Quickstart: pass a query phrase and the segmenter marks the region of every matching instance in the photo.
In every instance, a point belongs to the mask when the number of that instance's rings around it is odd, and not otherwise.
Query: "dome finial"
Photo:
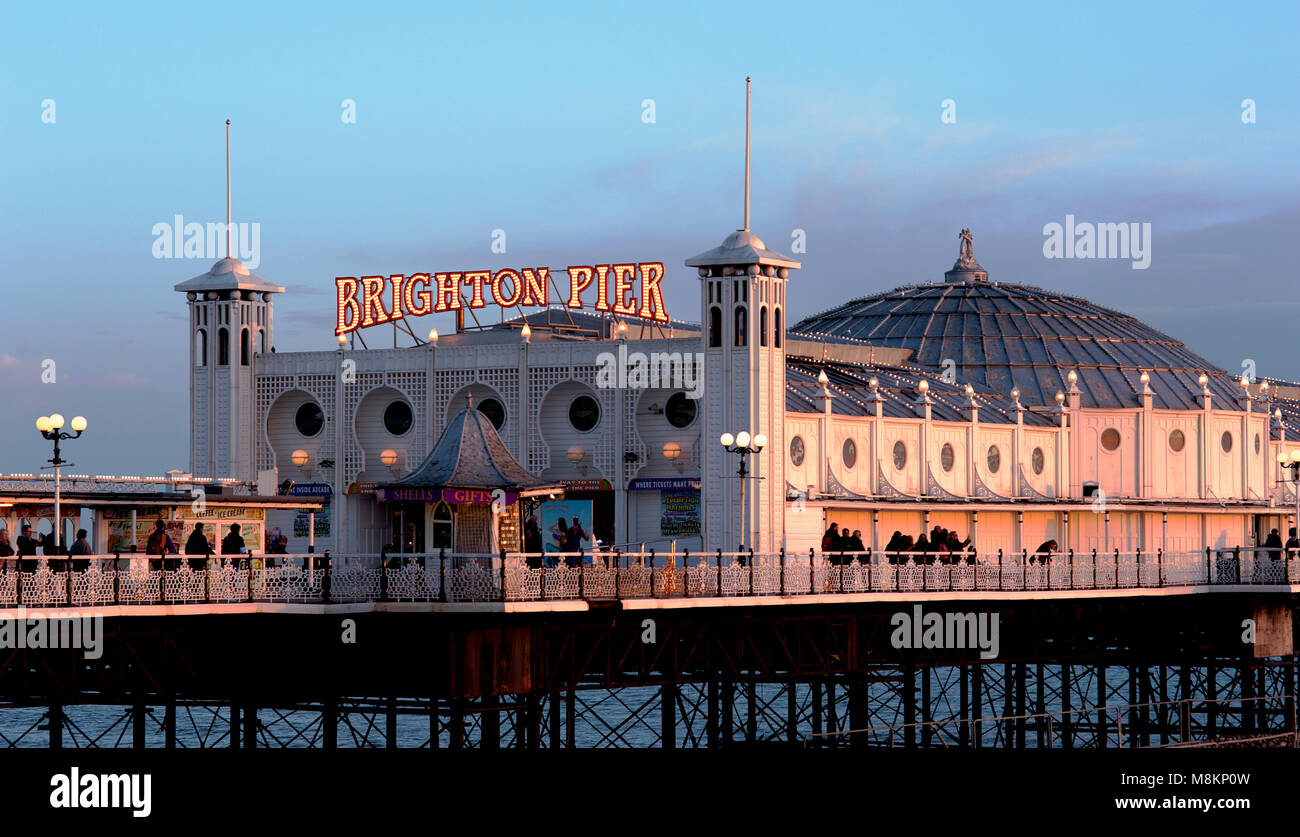
[[[951,270],[945,273],[945,280],[951,282],[988,281],[988,274],[978,263],[973,254],[973,235],[969,227],[961,229],[959,238],[960,242],[959,256]]]

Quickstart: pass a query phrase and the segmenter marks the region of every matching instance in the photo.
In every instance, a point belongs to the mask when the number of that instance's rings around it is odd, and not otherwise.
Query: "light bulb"
[[[749,446],[751,438],[748,431],[742,431],[736,435],[736,444],[740,447],[745,448]]]
[[[77,416],[73,418],[71,425],[72,430],[78,432],[82,432],[87,428],[88,424],[87,420],[81,416]]]
[[[721,434],[720,441],[721,445],[725,447],[731,447],[736,440],[730,432]]]
[[[755,449],[760,450],[767,445],[767,439],[765,434],[760,433],[753,436],[753,445]]]
[[[64,417],[60,414],[56,413],[49,416],[49,422],[51,429],[58,430],[62,428],[65,422]]]

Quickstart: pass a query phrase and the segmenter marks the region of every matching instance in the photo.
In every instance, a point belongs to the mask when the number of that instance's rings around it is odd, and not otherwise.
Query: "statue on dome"
[[[969,228],[963,228],[960,234],[961,243],[958,263],[964,266],[969,265],[974,263],[973,248],[973,236]]]

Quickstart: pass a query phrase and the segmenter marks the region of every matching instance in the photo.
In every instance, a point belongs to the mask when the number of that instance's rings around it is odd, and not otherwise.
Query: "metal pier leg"
[[[787,685],[787,710],[786,729],[787,739],[789,743],[793,744],[797,741],[798,731],[797,706],[797,693],[798,685],[797,681],[790,681]]]
[[[1026,681],[1027,675],[1026,664],[1022,662],[1016,665],[1016,714],[1019,716],[1016,723],[1016,745],[1018,749],[1025,749],[1026,741],[1026,721],[1024,717],[1026,713]]]
[[[1140,717],[1141,741],[1143,746],[1149,746],[1151,734],[1151,709],[1150,705],[1153,701],[1150,678],[1150,666],[1142,665],[1138,669],[1140,674],[1139,695],[1141,704]]]
[[[541,725],[541,719],[540,698],[534,694],[530,694],[526,699],[524,714],[526,722],[524,728],[528,734],[526,744],[529,749],[540,749]]]
[[[429,746],[431,750],[439,749],[441,745],[440,738],[440,728],[438,706],[438,702],[437,698],[431,695],[429,701]]]
[[[146,745],[146,740],[145,719],[146,709],[144,704],[138,697],[131,710],[132,742],[133,749],[144,749]]]
[[[572,749],[576,747],[576,690],[571,689],[567,692],[566,699],[566,747]]]
[[[904,714],[905,734],[905,747],[912,750],[916,745],[915,729],[916,715],[915,685],[916,671],[914,664],[910,661],[905,664],[904,671]]]
[[[240,745],[240,709],[238,703],[233,699],[230,704],[229,735],[228,747],[234,749],[238,749]]]
[[[959,683],[959,719],[958,740],[960,748],[967,748],[970,744],[970,721],[973,716],[970,710],[970,701],[968,677],[969,673],[969,668],[964,664],[958,667]]]
[[[734,708],[736,689],[733,681],[727,680],[722,683],[722,739],[725,746],[731,746],[734,742],[735,727],[734,722]]]
[[[746,741],[753,744],[757,739],[757,717],[756,694],[756,683],[751,680],[746,685],[746,700],[747,708],[746,731]]]
[[[1246,735],[1253,735],[1256,730],[1255,719],[1257,712],[1256,701],[1252,700],[1256,694],[1253,668],[1249,659],[1244,657],[1239,664],[1239,677],[1241,684],[1241,693],[1240,732]]]
[[[176,700],[174,695],[168,697],[165,705],[164,716],[164,747],[167,749],[176,749],[177,714],[176,716]]]
[[[322,711],[322,749],[333,750],[337,748],[338,716],[338,703],[336,698],[331,697],[326,699]]]
[[[61,750],[63,743],[62,739],[63,723],[63,704],[53,700],[49,705],[47,714],[49,737],[49,749],[54,750]]]
[[[561,747],[562,737],[560,696],[558,692],[551,692],[548,696],[548,701],[550,736],[550,747],[557,750]]]
[[[1128,713],[1128,740],[1130,748],[1137,748],[1140,744],[1139,712],[1138,671],[1138,666],[1129,666],[1127,670],[1128,682],[1128,701],[1130,705]]]
[[[836,686],[833,678],[828,678],[826,684],[827,732],[838,733],[841,728],[836,698]],[[833,747],[838,747],[842,745],[842,738],[837,735],[828,739]]]
[[[869,725],[867,719],[867,703],[866,699],[867,687],[863,677],[859,675],[854,677],[849,686],[849,728],[853,730],[863,730]],[[850,737],[849,745],[856,747],[865,746],[868,742],[864,736],[860,734]]]
[[[932,730],[929,722],[932,720],[931,695],[931,666],[923,666],[920,671],[921,677],[921,721],[923,725],[921,729],[921,746],[927,749],[931,744],[931,738]]]
[[[973,746],[977,749],[981,749],[983,744],[982,737],[983,732],[982,717],[982,680],[983,664],[977,663],[971,666],[971,689],[972,697],[971,704],[973,724]]]
[[[1013,701],[1015,685],[1014,668],[1012,663],[1005,663],[1003,667],[1003,702],[1002,715],[1004,719],[1000,724],[1001,731],[1003,738],[1003,748],[1010,750],[1015,746],[1014,733],[1014,721],[1010,718],[1013,714]]]
[[[255,706],[250,703],[243,706],[243,733],[244,739],[243,746],[247,749],[255,749],[258,720],[258,714]]]
[[[1098,712],[1096,741],[1098,749],[1105,749],[1108,745],[1108,712],[1104,709],[1099,709]],[[1103,663],[1099,663],[1096,670],[1097,684],[1096,695],[1097,693],[1096,706],[1101,707],[1106,707],[1106,695],[1107,685],[1106,676],[1107,666]]]
[[[822,704],[821,684],[820,680],[813,680],[810,686],[812,694],[811,696],[812,718],[812,732],[814,736],[820,736],[823,731]],[[819,737],[815,739],[815,746],[825,746],[825,740]]]
[[[395,696],[390,695],[386,698],[385,717],[385,748],[394,750],[397,746],[397,721],[396,700]]]
[[[1044,666],[1040,662],[1036,667],[1036,683],[1035,712],[1038,716],[1036,725],[1037,729],[1036,743],[1038,748],[1050,747],[1051,743],[1047,738],[1047,719],[1044,715],[1046,711],[1045,702]]]
[[[706,700],[707,705],[706,728],[709,748],[716,748],[720,746],[719,735],[719,687],[717,682],[711,679],[708,683]]]
[[[1215,661],[1211,660],[1207,666],[1207,685],[1206,690],[1207,702],[1206,740],[1212,740],[1217,737],[1218,715],[1218,686],[1217,682],[1218,676],[1218,671]]]
[[[454,698],[450,701],[451,707],[449,743],[450,749],[464,749],[466,745],[466,734],[464,704],[464,698]]]
[[[677,744],[676,721],[676,707],[677,685],[665,683],[661,687],[660,693],[661,725],[661,746],[665,749],[675,749]]]
[[[486,696],[481,699],[480,710],[481,748],[487,750],[494,750],[499,748],[500,742],[500,712],[498,708],[498,700],[496,696]]]
[[[1072,706],[1070,690],[1071,686],[1071,669],[1069,664],[1063,663],[1061,667],[1061,704],[1062,748],[1067,749],[1073,749],[1073,719],[1071,713]]]
[[[1169,729],[1171,721],[1171,707],[1169,703],[1168,688],[1168,673],[1167,666],[1163,664],[1159,666],[1159,700],[1161,704],[1159,729],[1160,741],[1162,745],[1169,743]]]

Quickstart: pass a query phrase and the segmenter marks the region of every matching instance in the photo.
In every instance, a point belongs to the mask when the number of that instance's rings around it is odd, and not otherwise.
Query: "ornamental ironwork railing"
[[[216,557],[122,555],[0,558],[0,607],[53,607],[260,602],[539,602],[616,599],[788,597],[883,593],[1073,591],[1300,584],[1300,550],[1238,548],[1195,552],[1111,552],[1011,553],[939,553],[864,551],[855,553],[647,552],[453,554],[449,553],[264,555]]]

